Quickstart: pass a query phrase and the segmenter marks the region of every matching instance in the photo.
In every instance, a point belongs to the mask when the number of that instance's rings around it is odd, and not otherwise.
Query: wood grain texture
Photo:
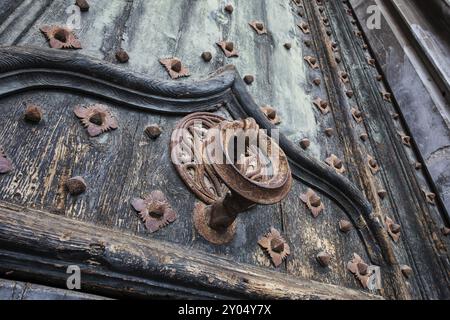
[[[75,291],[55,288],[23,282],[0,279],[0,300],[76,300],[104,300],[107,298]]]
[[[435,208],[426,204],[423,199],[422,187],[426,184],[416,172],[411,164],[411,158],[417,157],[417,153],[404,146],[399,139],[397,131],[406,131],[401,127],[396,127],[396,123],[391,116],[393,105],[383,100],[380,91],[390,91],[384,84],[375,80],[378,73],[377,69],[368,66],[366,58],[370,56],[370,52],[363,49],[364,40],[354,36],[355,27],[351,23],[349,15],[345,7],[338,6],[334,3],[329,3],[329,13],[333,24],[342,26],[342,21],[346,21],[346,28],[335,28],[336,32],[335,36],[340,39],[341,49],[347,54],[343,54],[343,62],[350,75],[352,87],[355,92],[355,99],[359,109],[364,111],[365,129],[368,133],[370,144],[366,152],[376,158],[382,169],[373,179],[374,191],[382,189],[388,190],[390,204],[386,204],[386,200],[379,200],[378,206],[375,204],[375,212],[384,220],[387,216],[392,217],[402,225],[402,241],[395,245],[391,257],[403,264],[414,265],[417,269],[417,277],[406,284],[415,297],[438,298],[446,297],[448,293],[448,285],[440,286],[440,283],[447,283],[448,258],[439,244],[435,240],[438,230],[428,231],[420,231],[421,225],[431,229],[435,228],[435,222],[422,222],[430,215],[434,215]],[[435,215],[436,222],[442,219]],[[359,90],[368,83],[365,90]],[[426,259],[429,266],[424,265]]]
[[[19,159],[21,175],[1,177],[0,188],[7,191],[5,199],[14,203],[46,210],[118,230],[126,230],[144,237],[167,240],[245,263],[273,268],[256,243],[257,238],[274,225],[286,234],[294,252],[280,271],[304,278],[355,288],[360,286],[344,268],[353,251],[383,268],[383,295],[392,298],[433,298],[448,297],[448,256],[445,252],[446,239],[442,239],[438,230],[443,221],[439,209],[426,206],[417,185],[429,185],[427,180],[411,171],[408,162],[418,157],[413,150],[405,150],[397,138],[396,129],[383,114],[391,107],[380,99],[373,78],[376,74],[366,63],[360,40],[355,38],[344,3],[328,1],[324,3],[331,26],[325,29],[316,3],[304,3],[305,15],[301,18],[293,1],[233,1],[236,11],[230,16],[223,11],[223,1],[116,1],[96,0],[88,13],[82,13],[82,28],[76,31],[85,47],[76,53],[20,49],[5,61],[13,61],[22,53],[38,57],[20,62],[25,70],[5,73],[0,88],[2,95],[0,109],[7,117],[1,119],[0,141],[8,141],[11,156]],[[252,116],[265,128],[272,128],[257,108],[264,103],[273,105],[281,115],[282,148],[288,151],[296,181],[289,197],[281,204],[269,207],[258,207],[241,217],[237,237],[230,247],[212,247],[196,235],[189,218],[194,199],[168,164],[165,144],[174,125],[181,115],[197,110],[214,110],[229,118]],[[65,11],[72,1],[25,1],[0,26],[0,44],[34,45],[42,49],[48,46],[38,28],[45,24],[64,24],[69,16]],[[182,213],[175,225],[154,235],[146,234],[133,211],[127,205],[128,199],[155,187],[164,188]],[[123,120],[120,129],[100,139],[89,140],[71,113],[73,103],[106,102]],[[230,63],[235,64],[239,73],[224,71],[214,84],[192,85],[189,79],[172,83],[158,61],[160,57],[176,55],[191,69],[193,79],[202,79],[209,73]],[[92,193],[74,202],[60,190],[60,179],[75,173],[88,174],[92,183]],[[24,100],[37,100],[51,109],[44,126],[32,128],[20,121]],[[315,221],[297,197],[308,186],[315,188],[324,199],[327,211]],[[338,42],[344,66],[349,73],[356,96],[348,100],[337,76],[338,69],[329,48],[330,40]],[[396,245],[388,237],[381,220],[387,214],[402,223],[402,241]],[[345,216],[355,224],[362,218],[370,226],[343,236],[336,230],[337,222]],[[332,153],[343,159],[348,180],[336,176],[322,161]],[[214,43],[223,39],[234,40],[240,53],[240,58],[225,58]],[[146,140],[142,133],[143,127],[155,121],[164,127],[163,137],[156,143]],[[83,57],[87,55],[117,64],[114,58],[115,50],[122,46],[131,56],[129,63],[115,66]],[[333,256],[330,270],[321,269],[313,259],[318,250],[328,250]],[[327,116],[322,116],[310,102],[317,97],[329,100],[333,111]],[[368,171],[365,157],[374,154],[382,166],[382,172],[374,178]],[[246,24],[253,19],[261,19],[268,26],[269,36],[259,36]],[[356,105],[365,112],[366,121],[361,126],[354,123],[349,110]],[[416,277],[404,282],[399,269],[399,263],[412,265]],[[311,70],[303,60],[304,55],[318,56],[321,69]],[[256,75],[255,81],[250,87],[236,80],[246,73]],[[304,21],[309,23],[313,33],[305,36],[295,24]],[[313,144],[304,152],[295,143],[307,136]],[[212,63],[204,63],[199,54],[207,50],[213,53]],[[50,72],[44,74],[32,69],[34,59]],[[388,197],[382,202],[375,193],[380,188],[388,189]],[[216,86],[219,90],[206,98],[204,88]],[[358,136],[365,131],[371,138],[363,144]],[[336,134],[328,138],[323,131],[331,126]],[[323,80],[319,87],[311,83],[317,76]],[[289,52],[281,45],[292,41],[292,48]],[[306,47],[303,42],[308,39],[314,41],[312,47]],[[114,191],[117,185],[124,186],[121,192]],[[55,128],[53,132],[46,131],[48,124]],[[330,39],[325,35],[328,30],[333,31]],[[2,62],[2,68],[9,68],[8,62]],[[28,145],[19,144],[24,136]],[[420,255],[413,250],[420,247]]]
[[[377,299],[381,298],[363,292],[306,280],[301,280],[274,272],[245,265],[192,249],[187,256],[185,249],[171,244],[138,237],[34,210],[23,211],[21,207],[12,208],[2,204],[0,211],[0,240],[5,244],[0,251],[0,256],[3,262],[0,266],[2,272],[13,266],[17,273],[23,273],[36,279],[42,279],[60,286],[65,284],[67,266],[61,259],[69,263],[79,264],[82,270],[82,282],[85,291],[120,297],[160,297],[235,298],[320,299]],[[27,260],[29,265],[16,266],[17,260]],[[25,249],[22,253],[20,248]]]
[[[152,111],[167,113],[173,107],[175,114],[193,112],[187,106],[195,106],[196,101],[209,101],[209,95],[223,99],[219,105],[226,105],[229,112],[240,117],[253,116],[264,129],[272,127],[248,93],[238,73],[229,66],[208,80],[196,82],[184,82],[182,86],[176,86],[173,82],[155,81],[138,74],[120,72],[113,66],[72,53],[26,48],[6,48],[2,66],[4,83],[9,83],[2,92],[7,98],[2,103],[4,114],[1,137],[6,149],[15,150],[11,155],[17,164],[15,174],[4,177],[2,199],[113,228],[132,230],[141,235],[147,235],[129,204],[130,199],[155,189],[164,190],[179,216],[173,227],[163,229],[152,237],[232,257],[238,261],[270,267],[270,263],[255,242],[272,226],[282,229],[282,214],[287,224],[301,223],[308,215],[298,216],[298,196],[286,201],[282,213],[280,206],[259,206],[242,215],[236,238],[228,247],[216,247],[208,244],[194,233],[190,215],[195,199],[180,180],[170,162],[167,148],[171,133],[179,117],[148,113]],[[327,166],[314,160],[283,136],[280,143],[293,164],[297,163],[296,176],[334,196],[339,205],[352,212],[355,221],[363,211],[369,216],[370,206],[349,181],[338,175]],[[121,124],[119,129],[98,138],[90,140],[73,113],[73,105],[103,102],[91,97],[93,92],[106,99],[124,103],[108,103]],[[311,251],[299,251],[296,264],[299,269],[291,268],[292,274],[308,274],[314,279],[323,280],[323,273],[317,264],[303,263],[314,258]],[[330,282],[353,287],[359,286],[344,268],[352,253],[336,257],[336,273],[329,272]],[[88,193],[76,199],[67,196],[62,186],[64,180],[75,175],[84,176],[89,186]],[[45,112],[44,122],[35,127],[21,120],[25,101],[32,101],[42,106]],[[129,101],[129,87],[152,95],[152,99],[173,101],[174,107],[165,103],[154,108],[147,103],[135,105]],[[322,234],[330,244],[337,237],[335,224],[330,228],[317,224],[309,226],[311,234]],[[163,127],[163,134],[155,141],[150,141],[142,130],[150,123],[157,123]],[[371,250],[369,254],[374,263],[381,263],[375,239],[368,233],[361,238]],[[24,90],[32,88],[46,88],[45,92],[17,93],[17,88]],[[363,256],[365,249],[360,241],[352,247]],[[30,72],[40,75],[23,82],[22,75]],[[90,75],[90,82],[78,82],[86,73]],[[25,145],[20,137],[30,137]],[[21,125],[9,130],[18,120]],[[293,230],[294,247],[298,245]],[[37,64],[41,67],[38,72],[33,69]],[[74,95],[73,90],[86,96]],[[346,197],[342,193],[342,187],[346,190]],[[21,86],[11,84],[16,80]],[[111,91],[110,87],[122,89]],[[55,127],[51,132],[47,127]],[[179,100],[171,97],[181,96]]]

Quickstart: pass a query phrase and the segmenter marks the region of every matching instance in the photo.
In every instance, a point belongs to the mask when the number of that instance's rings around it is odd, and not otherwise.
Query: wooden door
[[[66,289],[67,267],[76,264],[81,270],[81,292],[108,297],[259,298],[304,299],[436,299],[449,297],[447,238],[440,230],[446,220],[445,208],[431,194],[434,182],[409,163],[421,155],[407,134],[407,124],[393,120],[390,113],[401,112],[387,82],[378,80],[377,62],[364,45],[350,3],[325,1],[233,1],[233,13],[224,9],[225,1],[92,1],[89,11],[81,12],[81,28],[74,30],[82,48],[78,50],[52,49],[41,30],[44,26],[62,26],[70,19],[72,1],[6,1],[0,12],[5,22],[0,25],[0,143],[7,172],[0,175],[0,277]],[[181,176],[172,162],[170,142],[172,134],[185,117],[198,112],[229,120],[253,118],[261,129],[280,129],[279,145],[288,159],[293,181],[287,196],[273,205],[256,205],[237,216],[235,234],[227,244],[215,245],[199,234],[192,217],[196,204],[205,200]],[[135,198],[143,198],[158,189],[176,216],[155,232],[148,231],[132,205]],[[84,127],[76,108],[102,104],[115,120],[99,136]],[[291,252],[278,267],[257,242],[273,228],[280,232]],[[159,60],[177,56],[189,70],[190,78],[171,79]],[[87,183],[86,192],[76,196],[68,193],[66,180],[79,176]],[[301,199],[313,192],[319,196],[323,209],[317,216]],[[44,113],[38,124],[23,119],[28,105],[38,105]],[[239,57],[227,57],[216,42],[232,40]],[[121,47],[129,54],[129,62],[119,63],[115,55]],[[150,126],[161,128],[161,134],[150,138],[145,130]],[[255,20],[263,22],[264,33],[248,25]],[[261,107],[269,105],[276,111],[268,116]],[[206,62],[200,55],[211,51],[213,60]],[[372,276],[350,262],[376,271]],[[243,79],[245,75],[254,75],[254,83],[248,84]],[[319,260],[321,254],[330,257],[329,264]]]

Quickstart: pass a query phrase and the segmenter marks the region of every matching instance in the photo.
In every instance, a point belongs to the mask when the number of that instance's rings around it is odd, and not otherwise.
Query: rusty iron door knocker
[[[276,142],[260,129],[254,119],[250,118],[242,120],[230,121],[211,113],[194,113],[182,119],[173,132],[171,142],[171,158],[178,172],[185,183],[202,202],[196,204],[194,211],[194,224],[198,232],[207,240],[215,244],[224,244],[229,242],[233,239],[236,229],[236,219],[238,214],[246,211],[257,204],[273,204],[279,202],[287,196],[292,184],[292,177],[287,158]]]

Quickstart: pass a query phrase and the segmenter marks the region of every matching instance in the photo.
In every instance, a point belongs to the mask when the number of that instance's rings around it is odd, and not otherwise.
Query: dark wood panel
[[[19,207],[12,208],[9,204],[5,207],[2,202],[0,209],[0,239],[3,245],[0,251],[0,273],[15,269],[16,276],[27,277],[57,286],[63,287],[67,278],[66,269],[68,263],[79,265],[82,272],[82,283],[86,292],[115,297],[130,297],[149,298],[153,297],[204,298],[236,298],[259,299],[263,298],[282,299],[380,299],[381,297],[368,294],[364,292],[307,280],[303,280],[264,269],[250,266],[195,250],[189,251],[169,243],[124,234],[124,233],[30,209],[25,211]]]
[[[209,244],[197,236],[192,227],[191,216],[194,198],[177,176],[169,158],[168,147],[170,134],[181,113],[189,113],[197,102],[212,101],[217,110],[217,101],[208,98],[218,96],[227,107],[221,113],[226,116],[229,111],[234,118],[252,116],[264,129],[272,126],[246,91],[244,83],[234,69],[227,68],[205,82],[185,82],[182,86],[169,82],[153,81],[140,75],[119,71],[112,66],[76,55],[77,59],[66,59],[73,54],[45,50],[10,48],[15,55],[5,55],[1,80],[8,85],[3,90],[2,110],[4,114],[1,136],[6,150],[17,167],[10,175],[2,176],[3,200],[47,211],[126,232],[175,243],[187,248],[198,248],[207,252],[219,254],[235,261],[270,267],[267,258],[257,244],[257,239],[273,227],[282,229],[281,219],[288,225],[303,225],[309,214],[304,206],[299,206],[299,182],[295,183],[293,197],[285,201],[283,211],[280,206],[258,206],[241,216],[237,236],[230,245],[218,247]],[[370,221],[370,208],[364,198],[349,181],[338,175],[322,162],[315,161],[282,134],[280,142],[295,168],[294,176],[320,189],[351,215],[354,222],[363,214]],[[169,201],[180,215],[175,223],[153,235],[144,231],[129,203],[131,197],[141,195],[155,188],[161,188],[168,196]],[[334,255],[336,271],[324,274],[322,268],[313,263],[318,248],[307,250],[300,249],[301,243],[293,229],[291,244],[297,260],[288,272],[299,276],[298,267],[311,278],[340,285],[354,287],[358,285],[346,271],[345,264],[351,257],[352,251],[343,256]],[[73,112],[74,105],[95,102],[107,103],[119,120],[119,129],[90,139]],[[364,257],[366,248],[373,263],[382,263],[376,241],[371,232],[362,232],[359,242],[350,247]],[[84,175],[89,185],[87,193],[75,199],[67,195],[62,186],[64,179],[75,175]],[[336,233],[337,216],[329,214],[329,219],[334,222],[331,227],[318,224],[310,224],[311,234],[322,234],[322,241],[344,246]],[[34,127],[22,120],[26,101],[40,104],[45,110],[45,121]],[[145,126],[154,122],[159,123],[164,129],[163,134],[155,141],[150,140],[142,133]],[[130,95],[128,85],[135,89],[134,95],[141,95],[141,91],[153,96],[151,100],[138,100],[136,104],[129,104]],[[33,92],[21,93],[15,92],[13,82],[24,90],[35,88]],[[154,101],[170,100],[173,104],[157,106]],[[325,203],[334,211],[343,213],[329,201]],[[34,76],[25,81],[23,75],[31,72]],[[77,81],[89,74],[88,83]],[[34,63],[39,63],[40,71],[33,71]],[[127,108],[117,104],[116,100],[123,101]],[[93,93],[104,98],[99,100],[92,97]],[[62,67],[70,72],[61,72]],[[225,92],[219,96],[220,88]],[[183,110],[180,105],[187,105]]]
[[[416,149],[408,149],[401,144],[397,130],[409,132],[402,123],[392,121],[390,114],[397,106],[384,102],[379,91],[391,88],[389,84],[375,81],[377,70],[367,65],[366,57],[370,52],[362,49],[363,39],[355,35],[358,26],[351,23],[351,11],[346,2],[302,2],[300,7],[290,0],[258,1],[236,1],[232,16],[224,12],[222,1],[118,1],[96,0],[88,13],[82,13],[82,27],[77,31],[84,48],[76,54],[50,50],[21,49],[13,52],[2,51],[8,58],[1,62],[0,108],[8,116],[1,119],[0,140],[12,157],[19,160],[19,172],[1,178],[2,197],[9,202],[36,208],[154,240],[164,240],[249,264],[273,268],[256,243],[257,239],[272,226],[279,228],[292,246],[292,255],[279,270],[301,278],[355,288],[360,287],[344,266],[354,251],[382,268],[383,290],[379,293],[390,298],[439,298],[448,296],[448,257],[440,230],[444,210],[425,204],[420,188],[433,188],[423,173],[414,171],[409,163],[421,158]],[[229,246],[213,247],[197,235],[190,220],[194,200],[169,163],[167,145],[171,130],[182,115],[199,110],[216,111],[234,118],[253,116],[262,127],[272,128],[258,109],[264,103],[274,105],[282,118],[281,131],[285,134],[279,142],[290,158],[295,180],[292,192],[282,204],[267,207],[259,206],[240,216],[237,236]],[[34,45],[43,48],[48,46],[38,27],[47,24],[64,24],[69,16],[65,11],[72,2],[43,0],[25,1],[9,12],[9,19],[0,25],[0,44]],[[173,225],[153,235],[146,233],[129,204],[129,199],[157,187],[165,190],[180,216]],[[71,110],[73,103],[98,102],[107,103],[121,119],[120,129],[96,139],[88,139]],[[157,59],[172,55],[178,56],[190,67],[193,78],[199,78],[231,62],[243,74],[254,74],[257,80],[250,86],[244,85],[238,73],[231,69],[200,85],[185,79],[174,82],[159,80],[169,78]],[[20,120],[26,99],[36,100],[50,110],[45,123],[33,128]],[[61,190],[61,179],[80,173],[87,174],[90,191],[75,201]],[[309,185],[319,192],[328,210],[314,220],[298,197]],[[387,235],[383,221],[385,216],[393,217],[402,227],[401,241],[396,245]],[[240,58],[226,59],[214,42],[223,39],[233,40],[238,47]],[[113,53],[122,46],[131,54],[128,64],[115,66],[85,58],[84,54],[117,64]],[[364,221],[367,227],[344,235],[337,231],[337,221],[345,216],[354,223]],[[342,159],[347,170],[341,178],[323,163],[332,152]],[[152,121],[164,127],[163,135],[156,141],[149,141],[141,131]],[[332,264],[327,270],[319,267],[314,256],[322,249],[332,254]],[[263,20],[269,30],[268,36],[258,36],[247,24],[252,19]],[[311,102],[317,97],[327,99],[332,107],[329,115],[323,116]],[[367,154],[374,155],[381,165],[381,171],[374,177],[367,168]],[[416,276],[406,281],[401,274],[399,264],[409,264]],[[363,111],[365,121],[359,125],[352,119],[351,110],[354,105]],[[320,68],[312,71],[303,59],[307,55],[317,56]],[[343,70],[349,72],[351,85],[343,86],[337,73]],[[304,151],[294,144],[306,137],[312,141],[311,147]],[[213,53],[212,63],[202,62],[200,53],[207,50]],[[301,22],[307,22],[312,32],[305,34],[296,25]],[[384,187],[389,195],[382,201],[376,192]],[[325,128],[333,128],[335,132],[331,138],[324,134]],[[421,147],[420,137],[412,131],[414,143]],[[399,93],[400,106],[411,103]],[[367,142],[360,141],[360,134],[365,132],[370,136]],[[355,94],[352,98],[346,96],[346,88],[352,88]],[[317,76],[322,80],[319,87],[311,83]],[[338,44],[338,52],[331,50],[331,40]],[[287,51],[282,45],[291,41],[292,49]],[[33,70],[38,63],[46,71]],[[23,68],[16,74],[17,60]],[[312,40],[311,46],[305,46],[304,40]],[[403,79],[392,77],[394,84]],[[146,77],[133,71],[145,72]],[[23,93],[32,88],[40,90]]]
[[[73,111],[74,106],[104,102],[75,95],[46,90],[48,91],[19,94],[1,101],[0,110],[4,116],[0,121],[0,140],[14,162],[15,168],[13,173],[2,177],[0,187],[2,200],[42,210],[107,227],[120,229],[126,232],[170,241],[188,247],[200,247],[206,251],[227,255],[239,261],[254,264],[264,263],[269,264],[264,254],[257,244],[257,238],[272,226],[279,228],[281,222],[278,206],[259,207],[244,215],[235,240],[228,246],[212,246],[196,234],[191,221],[195,198],[181,180],[171,162],[169,146],[171,133],[181,117],[168,117],[141,111],[135,111],[112,104],[107,104],[119,121],[119,128],[95,138],[90,138]],[[150,235],[141,222],[130,204],[131,199],[146,195],[154,190],[162,190],[177,213],[178,219],[170,226]],[[81,176],[87,181],[88,189],[86,193],[77,197],[68,196],[63,183],[72,176]],[[36,126],[23,120],[26,101],[35,103],[43,107],[46,119]],[[163,128],[163,134],[156,140],[151,139],[143,132],[147,126],[155,122]]]
[[[71,300],[105,300],[106,298],[94,295],[87,294],[71,290],[65,290],[29,283],[0,279],[0,300]]]
[[[442,167],[446,167],[448,162],[444,153],[436,159],[429,161],[427,149],[441,149],[440,145],[447,134],[442,135],[442,130],[447,131],[447,125],[441,125],[439,106],[429,113],[430,106],[437,102],[432,101],[437,97],[432,94],[430,78],[426,77],[429,88],[425,88],[422,78],[424,70],[412,52],[407,56],[404,51],[409,46],[407,37],[401,36],[399,26],[394,24],[390,11],[383,4],[379,8],[382,13],[381,30],[368,30],[365,23],[367,16],[366,7],[375,3],[353,1],[352,4],[361,26],[366,33],[366,40],[372,51],[367,50],[366,55],[373,53],[380,64],[380,70],[388,83],[379,82],[373,95],[383,90],[392,90],[396,96],[392,104],[383,102],[377,116],[371,107],[367,109],[372,119],[370,125],[377,134],[376,148],[385,166],[383,181],[393,192],[389,203],[383,206],[383,212],[395,212],[396,218],[404,228],[402,240],[396,247],[396,255],[401,263],[411,264],[416,271],[417,276],[408,283],[415,295],[436,299],[448,296],[448,285],[436,289],[432,284],[447,283],[449,261],[446,252],[447,241],[440,231],[445,222],[445,208],[439,208],[439,199],[436,207],[426,203],[422,190],[428,191],[434,188],[433,180],[437,184],[439,192],[443,192],[445,200],[446,179],[437,178]],[[412,149],[399,144],[398,135],[395,140],[396,132],[409,132],[413,137]],[[423,170],[416,171],[413,164],[418,161],[424,163]],[[394,120],[391,115],[397,111],[401,115],[400,120]],[[393,140],[395,149],[389,149],[387,140]],[[357,47],[361,50],[364,39],[359,39]],[[431,172],[432,180],[427,175],[427,167]],[[376,75],[373,68],[369,78]],[[392,132],[383,137],[384,132]],[[385,129],[379,130],[382,123]]]

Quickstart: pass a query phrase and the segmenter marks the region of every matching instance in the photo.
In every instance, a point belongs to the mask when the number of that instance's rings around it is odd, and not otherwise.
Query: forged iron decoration
[[[74,110],[75,115],[80,119],[83,125],[86,129],[90,137],[95,137],[107,131],[114,130],[118,128],[118,123],[116,119],[113,115],[108,107],[104,105],[100,104],[92,104],[94,105],[82,106],[80,105],[75,107]]]
[[[171,146],[171,153],[172,161],[181,177],[187,185],[197,196],[202,202],[197,203],[194,209],[194,224],[198,232],[207,240],[215,244],[224,244],[229,242],[233,239],[236,229],[236,218],[238,214],[246,211],[256,204],[274,204],[285,198],[291,187],[292,179],[287,157],[272,138],[268,137],[259,127],[251,117],[243,120],[230,121],[211,113],[195,113],[183,118],[172,133]]]
[[[71,29],[66,27],[53,25],[54,26],[42,26],[40,29],[47,39],[51,48],[60,49],[81,49],[82,47],[80,42],[75,35]]]
[[[262,237],[258,240],[258,244],[265,250],[271,259],[275,267],[278,267],[287,257],[290,253],[290,248],[285,239],[281,235],[279,231],[272,227],[269,233]]]
[[[0,144],[0,174],[4,174],[9,172],[13,170],[13,167],[12,162],[6,155],[4,150],[2,146]]]

